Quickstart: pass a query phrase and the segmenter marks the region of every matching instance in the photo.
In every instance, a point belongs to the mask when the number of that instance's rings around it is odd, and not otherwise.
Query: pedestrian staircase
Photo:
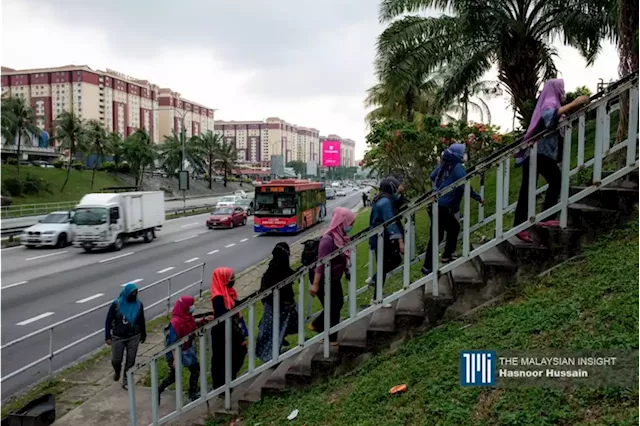
[[[181,398],[182,382],[177,379],[175,409],[168,415],[164,406],[162,416],[155,401],[158,381],[157,362],[170,350],[180,351],[182,339],[129,371],[129,382],[133,383],[133,376],[151,370],[151,424],[165,424],[179,419],[182,414],[206,403],[213,411],[232,412],[242,409],[268,395],[274,395],[304,386],[326,377],[338,368],[347,368],[367,358],[368,354],[394,346],[415,332],[423,331],[446,318],[460,316],[494,301],[520,276],[541,272],[579,253],[581,246],[596,235],[629,218],[638,216],[638,77],[635,73],[593,97],[590,104],[560,123],[565,129],[563,157],[561,195],[557,205],[545,211],[536,212],[535,196],[547,188],[529,187],[529,221],[513,228],[504,225],[515,204],[508,201],[509,173],[514,153],[526,147],[531,149],[531,182],[535,182],[537,139],[526,142],[519,141],[482,161],[466,177],[441,191],[415,201],[400,214],[405,222],[405,239],[408,248],[415,245],[415,213],[435,202],[438,197],[459,186],[464,186],[462,240],[462,257],[448,264],[441,265],[434,249],[434,272],[425,277],[418,273],[420,257],[408,250],[404,263],[394,273],[402,280],[402,288],[367,306],[357,306],[357,296],[368,288],[357,286],[367,278],[357,271],[357,246],[366,244],[371,236],[378,237],[378,246],[382,247],[385,224],[354,237],[351,244],[317,262],[327,268],[331,259],[346,250],[351,250],[351,274],[346,297],[348,316],[330,330],[338,333],[338,347],[329,345],[328,331],[311,338],[305,338],[304,327],[310,317],[307,306],[308,298],[307,268],[273,288],[258,295],[219,319],[193,334],[204,351],[200,353],[201,373],[201,398],[188,404]],[[282,354],[275,350],[271,361],[257,367],[255,357],[255,307],[265,296],[273,294],[275,306],[279,306],[279,288],[292,282],[298,287],[299,332],[297,344]],[[226,351],[227,367],[226,384],[218,389],[208,389],[208,329],[224,322],[229,342],[231,334],[230,315],[247,310],[249,369],[232,381],[230,370],[231,353],[229,344]],[[470,196],[471,180],[495,172],[495,211],[486,217],[477,214],[477,223],[471,224]],[[629,103],[628,138],[614,145],[611,141],[611,116],[627,98]],[[378,294],[382,294],[382,262],[369,253],[369,277],[376,263]],[[132,385],[129,390],[131,425],[137,425],[136,391]],[[595,112],[595,140],[585,140],[586,121]],[[560,228],[545,228],[537,224],[559,212]],[[473,232],[491,226],[493,234],[489,240],[475,240]],[[580,185],[572,186],[572,177],[587,170],[592,177]],[[531,243],[520,241],[515,235],[526,228],[534,237]],[[433,231],[437,236],[438,218],[434,208]],[[279,314],[274,312],[274,330],[278,330]],[[325,315],[325,329],[329,330],[329,317]],[[330,303],[330,294],[326,292],[325,307]],[[577,128],[577,141],[572,137]]]

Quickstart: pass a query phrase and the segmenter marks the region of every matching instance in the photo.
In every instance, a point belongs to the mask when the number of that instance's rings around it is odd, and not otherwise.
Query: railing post
[[[225,320],[225,388],[225,399],[224,403],[226,410],[230,409],[231,405],[230,388],[230,384],[232,380],[232,336],[231,317]]]
[[[608,102],[604,99],[603,104],[605,107],[604,111],[603,130],[603,143],[602,150],[603,154],[609,150],[610,146],[610,141],[611,137],[610,132],[610,113],[608,110]]]
[[[594,185],[599,186],[601,182],[602,174],[603,147],[604,139],[604,129],[605,125],[604,123],[606,111],[606,105],[604,101],[597,107],[596,118],[596,125],[594,155],[593,176],[592,181]]]
[[[511,158],[507,157],[504,161],[504,173],[503,190],[504,198],[503,203],[503,207],[506,208],[509,206],[509,202],[510,180],[510,172]]]
[[[323,352],[324,358],[329,358],[330,354],[330,340],[329,342],[331,324],[330,320],[331,316],[331,270],[330,261],[324,265],[324,334],[325,336],[323,344]]]
[[[482,172],[480,176],[480,188],[479,193],[482,199],[485,199],[485,181],[484,183],[485,177],[484,172]],[[484,207],[481,203],[478,206],[478,221],[479,223],[483,221],[484,219]]]
[[[587,113],[582,113],[579,118],[578,125],[578,139],[577,162],[577,167],[580,168],[584,164],[585,146],[585,114]]]
[[[255,368],[255,305],[256,301],[249,306],[248,311],[248,320],[249,324],[247,325],[248,331],[248,350],[249,352],[248,369],[251,373]]]
[[[464,186],[464,190],[463,221],[463,257],[468,257],[470,250],[470,206],[471,196],[470,198],[471,190],[471,183],[470,179],[466,179]]]
[[[348,286],[349,316],[351,318],[355,317],[356,313],[357,289],[357,256],[357,248],[354,244],[350,253],[350,259],[349,270],[350,270]]]
[[[176,411],[179,412],[182,410],[183,405],[183,397],[182,374],[182,345],[177,345],[175,352],[174,360],[175,368],[175,379],[176,401]]]
[[[628,167],[634,164],[637,151],[638,125],[638,86],[634,86],[629,89],[629,115],[628,126],[627,149],[627,154],[626,163]]]
[[[528,160],[529,162],[529,170],[528,193],[528,218],[531,223],[533,223],[535,219],[536,203],[537,177],[537,142],[531,146]]]
[[[137,426],[137,421],[136,404],[134,380],[133,369],[129,369],[131,370],[126,371],[128,387],[129,409],[130,416],[131,426]]]
[[[375,252],[369,248],[368,253],[368,278],[372,278],[374,274],[374,254]]]
[[[411,228],[411,233],[410,235],[411,239],[410,250],[410,254],[411,260],[415,259],[416,255],[416,240],[415,236],[416,224],[416,217],[415,213],[411,213],[411,220],[413,224]]]
[[[199,294],[199,298],[201,298],[203,293],[204,280],[204,276],[206,263],[203,263],[202,265],[201,274],[200,285]]]
[[[304,302],[306,296],[310,300],[312,298],[306,295],[307,293],[305,283],[305,274],[302,274],[299,280],[298,285],[298,343],[301,347],[304,343],[305,339],[305,325]]]
[[[501,238],[503,233],[503,212],[504,190],[503,186],[504,178],[504,162],[500,161],[497,165],[496,180],[496,206],[495,233],[495,238]]]
[[[412,257],[411,256],[411,248],[412,244],[411,237],[413,229],[414,224],[413,223],[412,215],[407,215],[407,220],[405,228],[405,248],[403,270],[403,287],[408,288],[410,284],[410,273]]]
[[[273,292],[273,303],[272,338],[272,358],[274,361],[278,361],[280,353],[280,290],[276,288]]]
[[[169,278],[168,281],[168,288],[167,307],[167,317],[170,315],[171,311],[171,292],[172,294],[171,287],[172,287],[171,282],[171,278]]]
[[[53,355],[53,328],[50,328],[49,331],[49,363],[48,361],[49,376],[50,380],[52,377],[53,369],[52,365]]]
[[[158,385],[157,359],[152,359],[150,369],[151,367],[151,397],[152,419],[153,425],[157,425],[159,419],[158,400],[158,396],[159,392]],[[129,386],[133,387],[133,382]]]
[[[200,375],[199,379],[200,385],[200,398],[203,402],[206,400],[206,396],[208,392],[207,371],[207,333],[205,330],[199,337],[199,359]]]
[[[439,235],[438,200],[439,199],[435,198],[431,206],[432,210],[432,215],[431,219],[432,227],[432,271],[433,275],[432,280],[432,293],[434,297],[438,297],[439,263]]]
[[[561,205],[560,218],[560,228],[567,228],[568,216],[568,201],[569,195],[570,173],[571,151],[572,129],[571,122],[566,126],[565,131],[563,144],[563,152],[561,176],[561,184],[560,201]]]
[[[384,232],[385,232],[384,228],[377,234],[377,240],[376,273],[376,293],[375,302],[380,303],[383,298],[383,292],[384,270]]]

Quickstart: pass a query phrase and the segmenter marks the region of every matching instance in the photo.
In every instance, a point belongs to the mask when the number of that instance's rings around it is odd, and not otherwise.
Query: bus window
[[[260,215],[274,215],[291,216],[296,213],[296,194],[258,193],[256,197],[256,210],[255,214]]]

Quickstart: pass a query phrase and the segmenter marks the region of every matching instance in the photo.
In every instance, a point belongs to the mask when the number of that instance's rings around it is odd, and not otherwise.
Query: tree
[[[209,189],[212,189],[213,175],[213,164],[220,149],[221,144],[223,140],[223,136],[220,134],[215,134],[210,130],[205,133],[198,136],[198,142],[205,158],[208,170]]]
[[[185,131],[178,134],[174,133],[165,137],[165,141],[158,147],[158,153],[163,165],[164,170],[171,176],[177,176],[177,172],[183,168],[183,144],[184,146],[184,160],[188,162],[196,171],[203,171],[203,151],[198,137],[193,137],[186,139]]]
[[[618,5],[619,12],[617,18],[617,47],[620,59],[618,70],[620,77],[624,77],[632,73],[638,71],[639,63],[639,21],[638,17],[639,13],[639,6],[638,2],[626,0],[619,0]],[[627,92],[621,94],[620,105],[620,112],[616,140],[619,142],[623,140],[628,130],[629,101]]]
[[[232,143],[222,140],[218,149],[216,163],[223,169],[224,177],[224,186],[227,187],[227,177],[229,173],[231,173],[236,164],[237,158],[237,151],[235,147]]]
[[[82,119],[81,119],[72,112],[64,111],[57,118],[55,124],[55,133],[53,139],[60,142],[59,148],[61,151],[68,150],[67,173],[60,192],[63,192],[68,182],[73,161],[75,160],[75,156],[78,151],[82,152],[86,152],[88,147],[88,136],[86,126]]]
[[[25,102],[23,98],[19,97],[3,97],[1,105],[2,117],[1,123],[2,135],[5,140],[5,145],[12,145],[15,141],[18,160],[16,164],[18,179],[20,175],[21,145],[23,139],[30,140],[32,135],[41,141],[41,129],[33,124],[33,111]]]
[[[100,121],[96,120],[91,120],[87,122],[86,127],[88,143],[88,151],[90,155],[94,155],[95,157],[93,165],[93,169],[91,183],[91,190],[93,190],[95,175],[98,165],[98,161],[102,162],[110,149],[108,144],[109,140],[105,129]]]
[[[123,156],[130,166],[135,178],[135,184],[138,188],[142,187],[145,168],[153,165],[156,155],[154,147],[146,130],[140,128],[124,140],[122,147]]]
[[[388,22],[402,15],[433,7],[447,10],[448,14],[437,17],[406,16],[392,22],[379,38],[376,68],[380,80],[410,78],[416,69],[436,72],[444,67],[448,69],[444,85],[450,93],[460,93],[483,76],[495,62],[498,68],[498,78],[510,96],[525,128],[532,114],[531,102],[535,99],[542,82],[557,75],[554,59],[556,52],[550,43],[559,36],[566,44],[577,48],[590,65],[594,60],[604,40],[612,35],[611,14],[617,8],[615,0],[509,0],[498,1],[477,0],[382,0],[380,13],[381,21]]]
[[[288,167],[293,168],[296,174],[296,175],[305,176],[306,174],[306,163],[302,161],[294,160],[295,161],[290,161],[286,163],[286,167]]]
[[[584,95],[590,97],[592,94],[591,90],[586,86],[580,86],[575,89],[575,90],[571,92],[567,92],[565,95],[565,101],[567,104],[571,102],[580,96]]]
[[[122,153],[123,140],[118,132],[110,132],[107,136],[107,145],[109,149],[109,153],[113,154],[114,160],[114,164],[117,166],[120,162],[123,154]]]

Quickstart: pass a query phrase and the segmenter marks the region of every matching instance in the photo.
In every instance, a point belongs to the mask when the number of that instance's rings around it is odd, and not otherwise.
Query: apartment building
[[[286,162],[297,160],[306,162],[311,161],[317,161],[319,157],[318,149],[319,133],[317,129],[304,127],[291,124],[277,117],[270,117],[263,121],[219,121],[214,124],[216,133],[221,134],[228,143],[233,143],[238,151],[238,161],[268,167],[270,166],[270,159],[272,155],[283,155]]]
[[[320,159],[321,157],[321,143],[326,140],[339,141],[340,143],[340,153],[341,160],[340,165],[347,167],[353,167],[357,166],[355,158],[355,141],[351,139],[347,138],[342,138],[340,135],[331,134],[327,136],[322,136],[319,138],[320,142]]]
[[[187,138],[214,130],[214,109],[196,103],[183,98],[179,93],[167,88],[160,88],[158,94],[159,116],[160,119],[159,132],[161,140],[166,136],[182,131],[183,122]]]

